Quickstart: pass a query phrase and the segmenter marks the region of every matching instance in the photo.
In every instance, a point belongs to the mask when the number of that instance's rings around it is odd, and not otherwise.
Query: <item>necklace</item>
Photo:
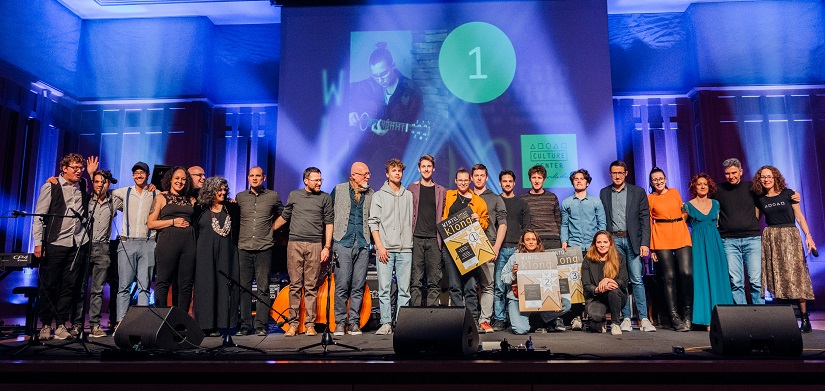
[[[460,194],[457,195],[459,200],[462,205],[466,204],[469,200],[468,198]]]
[[[223,237],[227,237],[230,232],[231,228],[231,218],[227,213],[224,223],[223,227],[221,227],[216,216],[215,212],[211,211],[212,215],[212,221],[211,225],[214,232]]]

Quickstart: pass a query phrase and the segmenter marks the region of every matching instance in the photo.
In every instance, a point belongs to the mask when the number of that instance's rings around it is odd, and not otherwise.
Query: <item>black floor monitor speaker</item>
[[[160,191],[169,190],[167,189],[162,189],[161,183],[164,175],[172,168],[172,166],[164,165],[154,165],[151,177],[150,179],[152,184]]]
[[[157,349],[171,351],[183,349],[190,349],[198,347],[205,337],[198,323],[189,314],[179,307],[159,307],[131,306],[114,334],[115,344],[122,349],[134,350],[137,345],[142,350]]]
[[[778,356],[801,356],[803,348],[802,336],[797,322],[793,307],[789,305],[717,305],[712,311],[711,327],[709,335],[712,349],[716,354],[740,356],[755,354],[764,354]]]
[[[468,309],[464,307],[399,307],[397,323],[393,335],[393,345],[395,353],[399,355],[427,355],[458,356],[474,354],[478,352],[479,338],[476,324]]]

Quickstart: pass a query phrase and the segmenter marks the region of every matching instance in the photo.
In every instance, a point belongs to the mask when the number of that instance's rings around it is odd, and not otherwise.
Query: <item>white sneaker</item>
[[[614,335],[621,335],[623,327],[619,326],[619,325],[614,323],[614,324],[611,325],[611,334]]]
[[[577,316],[577,317],[574,318],[571,323],[571,330],[578,331],[582,330],[582,323],[581,318]]]
[[[337,323],[336,326],[335,332],[333,333],[335,337],[336,336],[343,336],[345,335],[346,325],[343,323]]]
[[[641,326],[640,327],[641,331],[646,332],[654,332],[657,330],[647,318],[643,318],[641,322]]]
[[[392,326],[388,323],[386,323],[381,325],[379,329],[376,331],[375,335],[387,335],[392,333]]]
[[[630,318],[626,318],[622,320],[620,328],[620,331],[632,331],[632,327]]]

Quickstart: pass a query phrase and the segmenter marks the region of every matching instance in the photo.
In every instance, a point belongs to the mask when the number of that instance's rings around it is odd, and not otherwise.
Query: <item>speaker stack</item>
[[[710,340],[712,349],[716,354],[739,356],[755,354],[766,354],[776,356],[798,356],[802,354],[803,346],[801,332],[798,326],[793,307],[789,305],[718,305],[713,309],[711,321]]]

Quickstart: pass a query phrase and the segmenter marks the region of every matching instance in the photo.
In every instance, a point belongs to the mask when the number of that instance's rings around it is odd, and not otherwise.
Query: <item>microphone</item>
[[[69,209],[73,214],[73,216],[79,219],[82,219],[82,217],[80,213],[73,208],[69,208]]]
[[[818,252],[816,248],[815,248],[811,250],[811,254],[815,257],[818,257],[819,256]]]
[[[25,216],[27,213],[28,212],[17,210],[12,210],[12,216],[16,218],[17,217],[21,216]]]

